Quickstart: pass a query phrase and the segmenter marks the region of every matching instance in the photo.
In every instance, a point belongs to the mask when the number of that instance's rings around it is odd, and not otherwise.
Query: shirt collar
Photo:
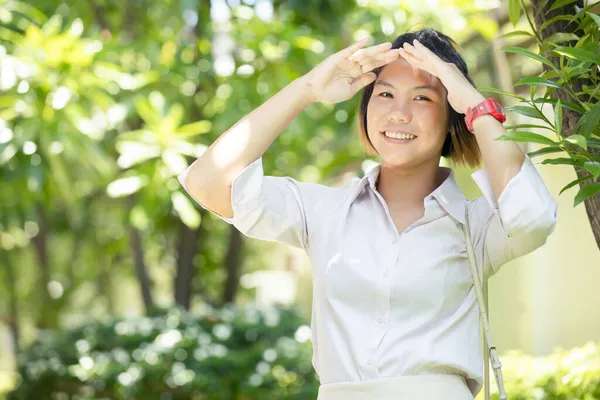
[[[435,198],[445,211],[457,220],[464,224],[466,223],[465,216],[465,202],[467,201],[457,184],[454,171],[451,168],[441,167],[446,170],[450,170],[448,176],[443,183],[424,199],[424,203],[430,198]],[[359,187],[362,188],[368,184],[372,190],[376,191],[376,183],[382,165],[379,163],[367,170],[364,177],[359,180]]]

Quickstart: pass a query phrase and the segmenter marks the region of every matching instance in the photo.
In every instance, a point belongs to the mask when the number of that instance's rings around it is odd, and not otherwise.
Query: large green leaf
[[[570,143],[574,144],[585,150],[587,150],[587,141],[585,137],[581,135],[572,135],[564,139]]]
[[[556,158],[552,159],[547,159],[542,161],[542,164],[563,165],[569,165],[576,166],[581,164],[577,162],[577,161],[570,158]]]
[[[511,31],[499,36],[499,40],[501,37],[502,39],[515,36],[524,36],[533,37],[535,36],[531,33],[527,31],[517,30],[513,31]]]
[[[556,83],[550,80],[535,76],[533,77],[527,77],[523,78],[516,82],[513,86],[525,85],[540,86],[552,87],[556,88],[560,88],[560,86]]]
[[[529,152],[528,151],[528,156],[532,158],[537,156],[542,155],[553,153],[563,152],[565,150],[560,147],[556,146],[548,146],[535,151]]]
[[[533,118],[538,119],[545,121],[546,119],[544,115],[538,110],[535,108],[531,106],[521,106],[517,105],[515,106],[510,106],[506,107],[506,110],[515,112],[522,115]]]
[[[567,100],[561,99],[561,102],[562,106],[571,110],[577,112],[581,114],[584,114],[585,110],[580,106],[577,104]],[[532,101],[536,104],[551,104],[555,105],[557,103],[558,99],[550,98],[537,98]]]
[[[519,142],[528,142],[535,143],[544,144],[552,146],[556,146],[556,143],[550,139],[542,135],[535,133],[531,132],[519,131],[509,132],[506,134],[499,137],[498,140],[509,140]]]
[[[513,26],[516,26],[518,22],[520,15],[520,5],[519,0],[509,0],[508,8],[509,16],[510,21]]]
[[[598,177],[600,177],[600,162],[591,161],[587,161],[589,162],[584,163],[584,169],[591,173],[593,176],[595,181]]]
[[[584,115],[579,122],[581,127],[578,133],[586,138],[589,138],[594,131],[597,130],[600,124],[600,102],[593,107],[588,111]]]
[[[556,66],[546,58],[540,55],[523,48],[514,46],[506,46],[499,49],[504,51],[509,52],[521,54],[534,59],[543,63],[551,67],[552,69],[557,70]]]
[[[556,0],[548,11],[546,11],[546,14],[550,13],[549,12],[559,8],[564,7],[577,1],[578,0]]]
[[[483,91],[500,94],[503,95],[516,98],[522,101],[526,101],[527,100],[523,97],[514,93],[504,91],[496,88],[490,87],[479,87],[478,89],[479,91]]]
[[[574,206],[578,205],[587,199],[591,197],[600,193],[600,183],[591,183],[581,187],[575,198],[574,202]]]
[[[598,64],[600,64],[600,56],[590,51],[584,49],[561,46],[551,50],[554,52],[572,59]]]
[[[574,180],[562,188],[560,192],[559,191],[559,195],[563,193],[563,192],[580,183],[588,180],[591,179],[589,176],[585,176]]]
[[[549,130],[554,131],[553,127],[540,125],[532,124],[518,124],[516,125],[509,125],[505,126],[505,129],[510,130],[508,129],[513,129],[532,128],[537,128]]]
[[[561,136],[562,134],[562,126],[563,122],[562,109],[562,104],[559,98],[555,107],[554,112],[554,120],[555,128],[557,135]]]

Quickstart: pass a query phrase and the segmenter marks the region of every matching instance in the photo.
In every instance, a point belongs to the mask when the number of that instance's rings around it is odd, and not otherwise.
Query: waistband
[[[357,382],[337,382],[321,385],[319,389],[318,400],[395,400],[413,399],[426,400],[473,400],[473,396],[462,376],[450,374],[433,374],[429,375],[410,375]]]

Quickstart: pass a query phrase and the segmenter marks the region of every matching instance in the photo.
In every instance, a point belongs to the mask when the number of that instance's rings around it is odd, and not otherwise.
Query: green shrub
[[[546,357],[531,357],[515,350],[501,355],[505,387],[510,400],[600,400],[600,345],[596,343],[589,343],[584,346],[567,350],[558,350]],[[494,376],[490,371],[491,389],[491,399],[498,399]],[[483,399],[483,390],[477,399]]]
[[[157,312],[152,316],[90,323],[73,330],[44,332],[19,358],[19,381],[15,390],[9,394],[8,399],[199,399],[207,400],[236,399],[316,399],[319,383],[312,367],[312,346],[308,338],[309,328],[303,325],[303,319],[295,309],[276,308],[260,310],[253,307],[237,308],[231,306],[216,310],[209,308],[197,315],[177,309]]]
[[[204,400],[259,399],[316,399],[319,383],[311,364],[312,347],[308,338],[309,328],[303,325],[303,319],[295,309],[275,309],[261,310],[251,307],[238,308],[228,307],[219,310],[207,308],[196,315],[177,309],[156,312],[153,316],[90,323],[76,329],[42,332],[36,342],[19,356],[19,381],[15,390],[8,395],[8,400],[33,399],[200,399]],[[501,355],[506,388],[511,400],[587,400],[600,399],[600,345],[591,343],[582,347],[554,353],[546,357],[533,357],[514,351]],[[492,374],[492,398],[498,398]]]

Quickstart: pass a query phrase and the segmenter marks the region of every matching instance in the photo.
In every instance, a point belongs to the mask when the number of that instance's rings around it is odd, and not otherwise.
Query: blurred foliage
[[[147,270],[153,301],[169,307],[174,297],[173,279],[183,262],[195,271],[189,279],[195,303],[218,303],[227,277],[223,267],[230,229],[202,210],[182,191],[176,177],[224,131],[294,79],[300,77],[328,55],[368,34],[378,42],[390,40],[403,31],[426,26],[436,27],[460,41],[471,36],[479,38],[479,47],[464,52],[483,82],[489,81],[487,62],[476,55],[497,32],[496,24],[469,1],[449,1],[425,6],[417,1],[406,2],[390,11],[384,2],[324,1],[155,1],[118,3],[111,0],[82,2],[55,0],[33,3],[16,0],[1,0],[0,5],[0,185],[0,246],[5,264],[13,266],[4,271],[0,280],[0,309],[6,320],[22,323],[21,336],[30,341],[38,327],[57,328],[74,316],[123,313],[123,308],[139,307],[139,295],[115,287],[117,282],[129,282],[129,289],[140,279],[139,270]],[[309,106],[272,145],[263,160],[268,174],[294,176],[299,180],[331,183],[350,168],[357,173],[365,157],[358,142],[356,120],[358,98],[335,105],[317,104]],[[248,246],[244,251],[244,271],[265,267],[266,257]],[[180,256],[191,233],[202,246],[192,258]]]
[[[200,398],[208,400],[227,399],[315,399],[317,394],[318,382],[311,363],[310,327],[302,325],[303,319],[295,308],[259,309],[249,306],[243,308],[227,307],[220,309],[205,308],[202,312],[193,315],[182,310],[155,311],[146,317],[123,319],[108,319],[87,324],[79,328],[62,331],[45,331],[20,357],[19,380],[18,387],[8,395],[8,399],[18,399],[75,398],[98,399],[185,399]]]
[[[501,356],[505,387],[507,394],[511,400],[532,400],[536,399],[555,400],[565,400],[569,399],[588,400],[600,399],[600,343],[591,342],[583,346],[567,350],[559,349],[545,357],[534,357],[526,355],[519,351],[513,351],[506,353]],[[498,399],[497,389],[492,373],[491,376],[491,399]],[[483,399],[483,390],[476,399]]]
[[[156,397],[174,399],[316,399],[319,383],[311,364],[310,328],[303,324],[303,319],[295,308],[257,309],[251,306],[237,308],[230,306],[221,309],[205,308],[195,315],[182,310],[156,311],[144,318],[107,319],[64,331],[45,331],[21,356],[17,388],[9,394],[8,399],[41,399],[67,394],[73,398],[100,399],[143,399]],[[533,357],[514,351],[501,355],[507,393],[515,400],[554,399],[574,399],[591,400],[600,398],[600,344],[591,343],[567,351],[559,350],[546,357]],[[492,378],[492,398],[498,398],[495,383]]]
[[[411,0],[390,8],[387,1],[360,0],[262,1],[154,0],[117,2],[112,0],[26,2],[17,0],[0,0],[0,262],[0,316],[15,338],[34,343],[20,358],[21,383],[13,398],[40,398],[49,391],[94,391],[124,398],[148,398],[149,390],[183,396],[190,391],[211,393],[216,383],[224,399],[234,390],[250,398],[314,398],[316,388],[308,347],[290,341],[300,323],[299,317],[280,310],[281,324],[244,321],[246,311],[211,311],[198,317],[176,310],[137,319],[117,319],[120,314],[143,313],[139,292],[139,268],[147,269],[156,306],[169,308],[174,302],[174,277],[184,261],[192,271],[193,312],[218,302],[227,278],[224,263],[228,250],[229,227],[202,211],[182,190],[175,177],[234,123],[327,56],[368,34],[377,42],[392,40],[403,31],[429,26],[441,30],[460,42],[471,40],[462,51],[476,82],[493,84],[488,45],[499,29],[484,7],[467,0],[430,2]],[[358,172],[365,157],[359,146],[356,122],[357,98],[336,105],[311,104],[272,145],[263,160],[268,174],[330,184],[344,171]],[[244,273],[268,266],[270,256],[250,247],[244,250]],[[599,38],[587,15],[580,14],[577,21],[587,21],[589,33],[581,45],[589,46]],[[594,142],[593,117],[586,117],[582,133],[590,147]],[[232,329],[229,339],[214,339],[215,319],[227,320],[222,332]],[[118,317],[110,322],[97,322],[75,330],[67,327],[100,316]],[[181,257],[191,236],[202,245],[190,258]],[[584,60],[570,61],[571,75],[581,73]],[[556,144],[585,157],[585,153],[564,140]],[[226,354],[202,359],[204,352],[225,350]],[[256,329],[256,340],[246,339],[251,325]],[[259,389],[248,384],[247,379],[263,381]],[[161,363],[146,362],[149,353],[159,358]],[[197,342],[209,336],[218,346]],[[277,370],[266,358],[277,356]]]
[[[508,133],[501,138],[505,140],[536,143],[544,146],[538,150],[528,154],[532,157],[551,154],[558,157],[544,159],[541,164],[572,165],[579,171],[583,171],[587,174],[571,182],[562,189],[560,193],[574,186],[582,184],[574,199],[575,206],[600,192],[600,129],[600,35],[600,16],[589,11],[597,4],[591,3],[583,8],[573,5],[574,13],[555,15],[536,30],[529,11],[523,7],[527,19],[530,25],[531,31],[518,30],[507,33],[503,37],[523,36],[535,39],[539,47],[539,52],[533,52],[520,46],[506,46],[502,50],[506,52],[517,53],[536,60],[550,67],[538,75],[519,79],[513,86],[525,85],[530,87],[530,98],[490,88],[481,89],[518,98],[521,104],[507,107],[508,110],[539,121],[533,124],[523,124],[507,127]],[[575,33],[558,32],[543,40],[540,32],[549,25],[561,19],[573,24]],[[578,113],[577,124],[573,132],[563,132],[563,108]],[[511,22],[516,26],[521,10],[519,0],[511,0],[509,9]],[[568,92],[571,100],[563,100],[549,97],[557,90]],[[554,108],[554,121],[550,121],[542,111],[546,103]],[[549,130],[552,137],[528,131],[531,127]],[[547,4],[552,4],[549,11],[574,2],[555,1]],[[536,97],[536,88],[545,88],[543,97]],[[558,66],[546,57],[547,52],[553,57],[558,57]],[[579,90],[575,82],[584,78],[586,82]]]

